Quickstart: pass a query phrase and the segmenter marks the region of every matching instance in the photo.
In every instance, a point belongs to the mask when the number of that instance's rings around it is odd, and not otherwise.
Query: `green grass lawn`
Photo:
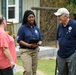
[[[41,59],[43,60],[39,60],[38,65],[38,70],[42,71],[45,75],[55,75],[55,60],[50,60],[52,59],[48,60],[50,59]]]
[[[38,70],[45,74],[46,75],[55,75],[55,60],[49,59],[39,59],[38,64]],[[18,59],[17,62],[18,65],[22,66],[22,64],[20,58],[16,58]],[[19,72],[14,75],[21,75],[23,74]]]
[[[13,75],[24,75],[20,72],[18,72]]]
[[[22,66],[22,63],[20,57],[17,57],[17,64],[21,66]]]

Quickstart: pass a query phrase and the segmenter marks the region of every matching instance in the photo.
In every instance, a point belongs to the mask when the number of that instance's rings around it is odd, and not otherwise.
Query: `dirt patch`
[[[23,72],[24,71],[22,66],[16,65],[16,69],[17,67],[16,72]],[[37,73],[37,75],[46,75],[42,73],[43,72],[38,70]]]
[[[38,70],[37,73],[37,75],[45,75],[43,72]]]

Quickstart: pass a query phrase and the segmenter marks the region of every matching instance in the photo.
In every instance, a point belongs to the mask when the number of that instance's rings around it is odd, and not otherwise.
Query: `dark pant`
[[[71,57],[66,58],[62,58],[58,56],[57,57],[57,63],[59,74],[60,75],[76,75],[75,71],[76,73],[76,62],[75,64],[76,60],[76,51],[75,53],[70,56]]]
[[[13,75],[13,69],[12,71],[11,67],[9,67],[5,69],[0,69],[0,75]]]

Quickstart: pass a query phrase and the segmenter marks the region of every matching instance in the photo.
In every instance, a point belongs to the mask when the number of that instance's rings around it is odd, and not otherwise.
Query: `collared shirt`
[[[16,63],[16,51],[15,47],[14,40],[12,37],[7,34],[6,33],[3,29],[0,28],[0,69],[4,69],[10,67],[11,65],[9,60],[5,55],[3,52],[3,47],[7,47],[9,50],[14,62]]]
[[[76,21],[75,21],[71,19],[70,19],[66,27],[64,27],[61,23],[59,26],[57,32],[57,38],[59,45],[58,55],[61,57],[65,58],[68,57],[74,53],[76,49]]]
[[[28,24],[24,24],[26,25],[23,25],[19,28],[17,36],[17,42],[21,41],[22,40],[27,43],[31,42],[30,41],[30,39],[34,38],[39,40],[40,42],[42,39],[42,37],[40,31],[38,27],[33,25],[31,29],[30,25],[29,27]],[[20,45],[20,48],[22,48],[24,47]]]

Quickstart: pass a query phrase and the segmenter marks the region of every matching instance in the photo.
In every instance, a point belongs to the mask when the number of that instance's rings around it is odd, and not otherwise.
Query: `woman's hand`
[[[37,43],[40,47],[42,43],[42,41],[39,41],[39,42]]]
[[[38,47],[38,44],[29,44],[29,46],[28,47],[32,49],[34,49]]]
[[[31,48],[37,48],[39,46],[37,44],[33,44],[32,43]]]

